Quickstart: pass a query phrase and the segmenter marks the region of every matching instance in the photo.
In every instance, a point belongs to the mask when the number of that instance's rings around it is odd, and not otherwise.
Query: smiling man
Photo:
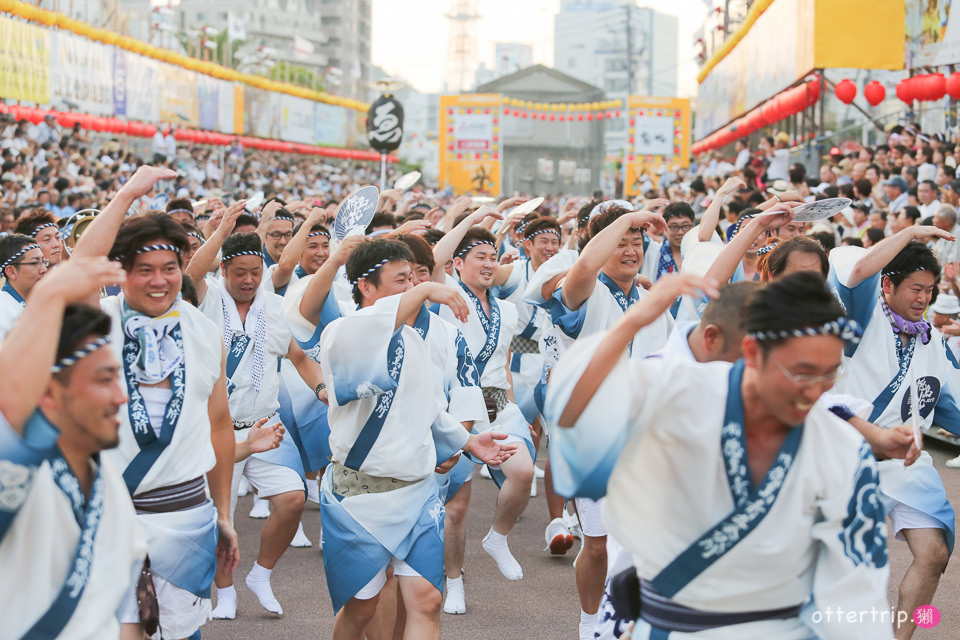
[[[546,412],[555,446],[569,467],[569,482],[560,488],[566,495],[605,496],[604,518],[613,536],[630,552],[639,584],[632,582],[640,603],[632,638],[648,640],[677,636],[754,639],[811,637],[798,614],[812,592],[817,611],[887,611],[886,589],[889,573],[882,511],[877,494],[877,463],[856,431],[815,401],[839,377],[845,340],[856,340],[857,332],[817,275],[801,273],[788,276],[753,293],[743,309],[743,358],[735,363],[693,363],[684,358],[631,359],[626,352],[637,331],[661,317],[678,293],[693,294],[711,285],[688,274],[662,280],[609,331],[580,341],[562,357],[550,380]],[[849,621],[821,613],[818,637],[830,640],[892,639],[890,615]]]
[[[960,368],[940,333],[924,320],[924,312],[935,299],[942,269],[936,257],[924,243],[932,239],[956,240],[951,234],[936,227],[923,225],[910,227],[866,250],[851,248],[831,252],[831,284],[852,319],[864,327],[863,342],[856,348],[846,349],[848,372],[836,390],[872,402],[874,408],[869,421],[887,429],[912,421],[911,388],[915,382],[919,408],[916,418],[922,428],[935,424],[960,436],[960,409],[957,399],[960,388]],[[909,639],[915,630],[911,614],[919,605],[930,604],[954,546],[955,516],[930,455],[924,452],[916,463],[907,468],[893,460],[880,462],[880,495],[897,539],[906,539],[914,559],[900,585],[898,610],[906,613],[909,621],[896,630],[897,639]]]
[[[185,230],[164,213],[125,217],[134,201],[152,190],[157,181],[173,179],[174,171],[144,165],[126,182],[82,237],[74,253],[75,257],[105,255],[120,262],[127,274],[120,295],[98,300],[96,294],[90,298],[111,317],[111,345],[122,364],[122,387],[130,400],[121,414],[119,446],[107,453],[110,461],[120,469],[147,537],[164,636],[176,640],[189,637],[210,618],[210,587],[219,554],[224,565],[234,569],[238,561],[237,538],[230,519],[230,492],[236,443],[228,404],[224,348],[216,326],[194,307],[180,299],[182,271],[181,255],[189,248]],[[121,623],[140,621],[133,595],[119,614]]]

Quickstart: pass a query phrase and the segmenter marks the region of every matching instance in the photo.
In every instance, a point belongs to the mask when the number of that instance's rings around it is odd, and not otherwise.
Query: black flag
[[[389,153],[396,150],[400,145],[403,134],[403,109],[401,104],[389,94],[383,94],[370,107],[367,117],[367,133],[370,146],[381,153]]]

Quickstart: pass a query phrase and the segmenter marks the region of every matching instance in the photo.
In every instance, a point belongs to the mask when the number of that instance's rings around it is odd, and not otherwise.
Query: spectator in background
[[[36,128],[34,138],[38,144],[42,145],[46,143],[51,142],[55,144],[60,144],[61,137],[55,116],[47,114],[42,121]]]
[[[920,149],[919,154],[919,158],[921,163],[917,170],[918,172],[918,179],[920,182],[927,181],[934,181],[937,177],[938,168],[934,161],[934,151],[932,147],[926,146]]]
[[[917,185],[917,198],[922,220],[934,215],[940,207],[942,203],[937,199],[938,191],[936,184],[931,180],[924,180]]]
[[[884,231],[872,227],[868,228],[862,240],[864,248],[868,248],[884,239],[885,236]]]
[[[766,182],[771,182],[778,179],[784,180],[788,180],[789,160],[789,154],[788,147],[790,139],[786,132],[778,132],[775,137],[766,137],[761,142],[761,150],[764,154],[768,162],[766,174],[767,176]]]
[[[957,214],[955,209],[950,205],[940,205],[934,214],[932,223],[936,227],[957,237],[960,232],[960,228],[957,224]],[[957,261],[960,257],[960,248],[955,241],[949,241],[942,238],[939,238],[930,244],[931,248],[938,257],[942,264],[946,264]]]
[[[748,139],[745,137],[737,140],[735,144],[736,153],[735,168],[737,171],[741,171],[750,163],[751,155]]]
[[[889,210],[892,213],[899,213],[903,208],[907,206],[908,196],[908,187],[907,183],[902,176],[891,176],[889,179],[883,182],[885,189],[887,199],[890,203]]]

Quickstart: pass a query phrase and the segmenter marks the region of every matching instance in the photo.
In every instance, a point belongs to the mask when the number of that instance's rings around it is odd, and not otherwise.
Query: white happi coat
[[[52,605],[71,574],[81,532],[70,500],[56,482],[50,460],[44,460],[38,465],[17,463],[21,453],[29,457],[51,450],[60,433],[43,420],[28,422],[22,440],[0,415],[0,511],[14,516],[6,532],[0,524],[0,564],[5,578],[0,581],[0,602],[4,613],[0,631],[0,640],[12,640],[22,638]],[[116,468],[103,460],[98,468],[103,484],[102,513],[94,540],[84,588],[74,611],[57,637],[65,640],[115,638],[120,634],[116,612],[139,573],[147,548],[146,539],[140,527],[123,480]],[[79,498],[79,485],[73,485]],[[67,478],[75,480],[69,471]]]
[[[13,327],[22,314],[26,304],[8,282],[0,290],[0,344]]]
[[[960,436],[960,406],[957,395],[960,391],[960,367],[939,331],[931,327],[930,341],[925,345],[917,335],[902,345],[880,305],[880,273],[851,288],[846,286],[852,267],[863,253],[863,249],[849,247],[831,252],[831,271],[828,283],[848,314],[864,331],[859,345],[848,347],[845,356],[846,374],[836,384],[834,391],[854,396],[872,404],[874,409],[868,419],[879,426],[889,428],[910,422],[912,418],[910,395],[911,379],[916,380],[920,407],[918,420],[922,429],[937,425]],[[900,460],[880,461],[881,491],[885,496],[925,513],[939,522],[944,530],[948,547],[952,550],[954,543],[955,516],[930,455],[925,450],[913,465],[905,468]]]
[[[624,353],[572,429],[557,428],[556,422],[603,337],[597,336],[578,341],[552,372],[546,410],[553,443],[565,465],[553,465],[554,480],[561,494],[595,496],[606,491],[604,520],[611,534],[631,553],[639,578],[657,583],[661,571],[692,546],[693,557],[687,564],[702,570],[676,592],[664,594],[675,603],[703,611],[736,612],[772,610],[804,604],[812,592],[818,610],[841,607],[846,611],[890,611],[885,597],[889,573],[883,515],[878,499],[876,463],[860,434],[818,404],[811,410],[800,432],[793,432],[760,489],[753,489],[746,461],[742,408],[726,425],[725,409],[737,365],[723,363],[693,364],[678,358],[629,359]],[[734,640],[801,639],[811,635],[798,617],[710,629],[696,633],[669,633],[672,639]],[[819,630],[825,640],[892,639],[890,614],[885,619],[868,616],[854,624],[825,619]],[[648,623],[640,621],[633,637],[652,638]],[[704,536],[726,518],[727,526]],[[675,580],[675,570],[664,572]]]

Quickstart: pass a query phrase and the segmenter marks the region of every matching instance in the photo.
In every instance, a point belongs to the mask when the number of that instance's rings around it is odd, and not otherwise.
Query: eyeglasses
[[[276,240],[285,239],[290,240],[294,235],[292,231],[284,232],[274,231],[266,234],[269,238]]]
[[[41,267],[45,268],[49,267],[49,260],[45,259],[36,260],[25,262],[14,262],[10,263],[11,265],[26,266],[38,267],[43,266]]]
[[[844,376],[846,371],[845,365],[841,365],[837,370],[831,373],[817,376],[806,374],[794,374],[788,371],[778,360],[773,360],[781,372],[789,381],[798,386],[808,388],[817,384],[833,384]]]
[[[694,225],[690,224],[685,225],[667,225],[668,231],[674,233],[682,232],[686,232],[692,229]]]

